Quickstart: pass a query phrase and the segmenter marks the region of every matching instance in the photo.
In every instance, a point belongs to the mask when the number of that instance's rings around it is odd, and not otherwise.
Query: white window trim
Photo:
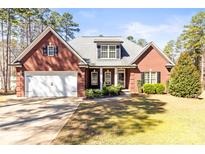
[[[52,44],[49,44],[47,47],[47,56],[55,56],[55,50],[56,46]],[[54,51],[53,54],[50,54],[49,49],[51,47],[52,47]]]
[[[111,85],[112,83],[111,84],[112,79],[111,72],[110,71],[106,71],[105,73],[104,71],[104,81],[106,85]],[[106,78],[106,74],[110,74],[110,78]],[[107,79],[109,80],[110,84],[108,84],[106,83]]]
[[[101,45],[100,52],[100,58],[98,59],[118,59],[117,56],[117,45],[113,45],[115,44],[111,45],[101,44],[100,47]],[[102,46],[107,46],[107,50],[108,48],[107,52],[108,54],[108,58],[102,58],[101,57],[101,52],[105,52],[106,51],[102,51]],[[109,58],[110,57],[110,50],[110,46],[115,46],[115,52],[115,58]],[[119,48],[119,50],[120,54],[119,54],[121,58],[121,51]],[[112,52],[114,52],[114,51],[111,51]]]
[[[94,71],[91,72],[91,85],[94,86],[98,86],[98,76],[98,72],[94,70]],[[94,84],[92,83],[93,79],[93,74],[96,73],[97,75],[97,83],[96,81],[97,84]]]
[[[151,72],[151,74],[150,79],[152,84],[152,74],[155,73],[156,79],[155,78],[156,82],[155,83],[159,82],[158,81],[158,73],[156,72]],[[154,83],[153,82],[153,84],[154,84]]]
[[[149,82],[148,83],[152,84],[152,73],[156,73],[156,84],[158,81],[158,72],[154,71],[148,71],[150,72],[145,72],[143,73],[148,73],[149,74],[148,78]],[[144,74],[144,79],[143,79],[145,82],[145,76]],[[154,83],[153,82],[153,84],[154,84]]]

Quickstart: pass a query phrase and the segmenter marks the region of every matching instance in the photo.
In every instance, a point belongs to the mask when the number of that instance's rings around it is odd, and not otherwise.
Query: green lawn
[[[167,95],[152,95],[148,96],[142,95],[138,95],[116,101],[96,103],[82,103],[78,108],[71,118],[69,118],[66,124],[52,144],[205,144],[205,101],[202,99],[188,99],[178,98]]]

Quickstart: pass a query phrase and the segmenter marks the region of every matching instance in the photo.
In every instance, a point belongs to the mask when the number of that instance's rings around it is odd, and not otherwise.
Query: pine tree
[[[189,52],[189,53],[194,61],[195,66],[197,66],[197,69],[201,70],[200,69],[201,54],[204,52],[205,52],[205,12],[200,12],[193,16],[190,24],[185,26],[185,30],[184,30],[182,35],[180,36],[183,44],[184,49]]]
[[[61,33],[66,41],[70,41],[69,40],[74,38],[74,32],[78,32],[81,30],[78,28],[79,24],[78,24],[73,21],[73,17],[70,13],[66,12],[62,15],[62,16],[60,21]]]
[[[146,40],[141,38],[142,39],[138,39],[136,43],[137,44],[142,47],[144,47],[147,43],[147,41]]]
[[[195,65],[194,65],[190,56],[188,52],[182,52],[175,66],[172,70],[171,73],[171,77],[169,83],[169,93],[172,95],[180,97],[188,97],[193,98],[198,96],[201,94],[201,90],[200,73],[197,69]]]
[[[174,57],[175,47],[175,41],[174,40],[170,40],[169,43],[168,41],[163,51],[172,61],[174,61]]]

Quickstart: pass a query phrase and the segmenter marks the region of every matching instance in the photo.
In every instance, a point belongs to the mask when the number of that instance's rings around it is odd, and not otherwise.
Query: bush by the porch
[[[102,90],[96,89],[87,89],[85,95],[86,93],[86,97],[89,98],[97,98],[105,96],[115,96],[120,95],[121,89],[122,91],[122,87],[121,85],[115,86],[113,85],[109,86],[103,85],[103,89]]]
[[[161,83],[153,84],[151,84],[147,83],[143,85],[143,92],[149,94],[163,94],[165,90],[165,86],[162,84]]]
[[[155,89],[157,94],[163,94],[165,90],[165,86],[163,84],[159,83],[157,84],[155,84]]]
[[[122,87],[121,85],[116,86],[112,85],[107,87],[109,95],[110,96],[115,96],[120,94]]]
[[[194,65],[190,56],[187,52],[185,52],[181,54],[177,63],[171,72],[171,77],[169,83],[169,93],[172,95],[180,97],[198,97],[201,93],[201,89],[200,74],[195,65]]]
[[[149,84],[147,83],[143,85],[143,92],[149,94],[155,94],[155,89],[154,84]]]

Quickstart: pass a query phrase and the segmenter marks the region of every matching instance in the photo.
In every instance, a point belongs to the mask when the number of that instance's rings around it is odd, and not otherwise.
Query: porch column
[[[104,69],[100,68],[100,90],[102,90],[103,84],[103,70]]]
[[[115,66],[114,73],[114,85],[117,86],[118,82],[118,70]]]

